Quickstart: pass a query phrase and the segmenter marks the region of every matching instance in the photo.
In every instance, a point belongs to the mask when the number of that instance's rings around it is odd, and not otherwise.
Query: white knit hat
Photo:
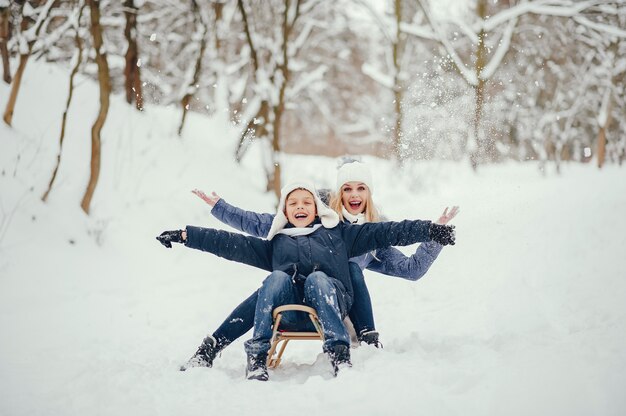
[[[337,174],[337,189],[339,193],[341,188],[345,183],[352,182],[357,182],[364,183],[369,189],[370,193],[373,193],[373,184],[371,172],[366,164],[356,161],[346,163],[339,168]]]
[[[288,220],[284,212],[287,195],[297,189],[304,189],[310,192],[314,197],[317,210],[317,214],[320,218],[322,225],[326,228],[332,228],[338,225],[340,220],[338,214],[322,202],[313,184],[307,181],[299,181],[286,184],[281,190],[281,195],[277,211],[268,234],[267,239],[270,240],[281,230],[287,225]]]

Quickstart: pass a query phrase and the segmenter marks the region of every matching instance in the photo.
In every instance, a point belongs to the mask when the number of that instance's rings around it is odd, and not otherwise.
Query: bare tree
[[[200,8],[196,0],[191,0],[192,12],[196,29],[194,35],[195,40],[199,42],[199,48],[191,78],[187,84],[184,84],[185,88],[183,97],[181,98],[182,116],[178,131],[178,135],[181,136],[188,110],[189,110],[191,101],[198,87],[198,83],[202,72],[202,63],[205,54],[208,38],[207,40],[208,29],[207,20],[204,10]]]
[[[373,21],[384,37],[376,43],[384,42],[384,56],[372,55],[373,62],[363,66],[362,70],[384,88],[390,90],[392,102],[390,106],[393,110],[390,131],[392,135],[392,146],[397,161],[401,163],[410,156],[416,153],[417,147],[415,143],[411,143],[412,133],[415,129],[413,122],[408,116],[412,111],[412,98],[410,93],[411,84],[415,82],[416,74],[422,72],[416,68],[423,68],[425,59],[431,56],[430,50],[434,44],[433,40],[437,39],[431,28],[425,27],[416,28],[415,21],[424,20],[416,1],[398,0],[393,0],[388,12],[383,14],[373,7],[371,2],[362,0],[358,3],[373,17]]]
[[[100,107],[98,115],[91,129],[91,159],[90,178],[85,193],[81,202],[81,207],[85,213],[89,214],[91,201],[97,185],[100,171],[101,155],[101,132],[107,117],[109,106],[109,99],[111,91],[109,68],[103,41],[102,27],[100,23],[100,0],[88,0],[88,4],[90,11],[91,32],[93,40],[93,46],[95,50],[95,58],[98,69],[98,77],[100,96]]]
[[[28,61],[30,57],[35,43],[38,39],[41,30],[49,15],[50,11],[56,0],[47,0],[44,6],[35,11],[28,2],[23,3],[22,8],[22,21],[20,27],[21,31],[20,35],[24,40],[23,44],[20,49],[20,61],[12,83],[12,86],[5,110],[3,118],[6,124],[11,126],[16,103],[23,75]]]
[[[267,191],[273,191],[278,199],[280,195],[281,181],[281,166],[279,156],[282,151],[282,143],[281,130],[285,110],[286,98],[286,91],[292,76],[289,61],[292,56],[298,52],[298,48],[290,48],[290,39],[297,21],[301,14],[301,0],[284,0],[280,2],[268,2],[267,7],[260,11],[267,20],[258,22],[257,31],[262,31],[261,27],[265,24],[265,32],[256,32],[256,38],[265,40],[261,50],[254,39],[252,22],[242,0],[238,0],[238,6],[241,14],[249,50],[252,74],[250,80],[253,89],[258,97],[255,106],[256,110],[246,123],[246,127],[240,136],[239,144],[236,153],[236,159],[240,160],[246,149],[246,144],[252,134],[258,140],[268,140],[269,156],[266,164],[267,186]],[[281,12],[280,30],[274,27],[272,19],[275,15],[274,7]],[[309,6],[314,7],[315,1]]]
[[[67,97],[65,109],[62,116],[60,137],[59,140],[59,148],[55,166],[47,189],[42,197],[42,201],[46,202],[51,191],[57,175],[61,160],[68,113],[72,100],[74,89],[75,77],[79,70],[83,57],[83,42],[80,31],[80,23],[85,6],[84,0],[79,0],[75,14],[70,18],[75,35],[74,36],[76,47],[76,52],[74,58],[75,62],[70,75],[68,97]]]

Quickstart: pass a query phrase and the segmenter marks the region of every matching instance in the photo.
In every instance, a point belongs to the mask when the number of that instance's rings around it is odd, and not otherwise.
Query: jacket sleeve
[[[377,250],[375,258],[367,267],[369,270],[395,277],[416,281],[425,275],[443,248],[443,246],[433,241],[420,244],[413,255],[407,256],[400,251],[393,247]]]
[[[340,224],[342,227],[342,235],[350,258],[360,255],[372,250],[394,246],[401,246],[410,245],[419,242],[426,242],[431,241],[429,230],[431,221],[415,220],[405,220],[400,222],[389,222],[367,223],[360,225]]]
[[[237,207],[231,205],[220,198],[212,209],[211,214],[220,221],[238,230],[250,235],[258,237],[267,237],[275,215],[266,213],[261,214],[250,211],[246,211]]]
[[[186,226],[187,238],[185,244],[188,247],[212,253],[223,258],[253,266],[268,271],[272,271],[272,242],[258,238],[220,230],[190,226]]]

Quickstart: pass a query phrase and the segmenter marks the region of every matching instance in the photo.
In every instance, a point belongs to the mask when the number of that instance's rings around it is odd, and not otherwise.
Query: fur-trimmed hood
[[[284,186],[281,190],[281,195],[277,211],[266,239],[270,240],[288,224],[288,220],[285,214],[285,206],[287,195],[297,189],[304,189],[310,192],[314,197],[317,211],[317,215],[320,219],[323,227],[328,228],[333,228],[338,225],[340,220],[338,214],[327,206],[321,199],[314,186],[311,182],[305,181],[299,181],[295,182],[292,182]]]

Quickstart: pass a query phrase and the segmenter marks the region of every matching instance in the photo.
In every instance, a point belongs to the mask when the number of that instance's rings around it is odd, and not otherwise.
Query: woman
[[[379,335],[375,328],[371,300],[362,272],[364,268],[391,276],[415,281],[422,277],[428,270],[441,251],[443,246],[435,242],[428,242],[420,245],[414,254],[408,257],[394,247],[388,247],[350,259],[349,267],[351,281],[354,293],[354,300],[349,314],[359,342],[380,347]],[[337,189],[335,194],[330,200],[330,207],[339,214],[341,220],[347,223],[360,224],[379,221],[380,217],[372,199],[373,183],[370,170],[365,164],[358,162],[350,162],[340,167],[337,174]],[[210,367],[218,353],[235,340],[243,335],[253,327],[258,291],[255,291],[234,310],[213,334],[206,337],[194,355],[180,369],[184,371],[191,367]],[[212,207],[211,213],[218,219],[234,228],[254,236],[266,237],[274,219],[274,214],[261,214],[242,210],[228,204],[214,192],[209,196],[198,190],[192,191]],[[447,207],[436,224],[447,224],[458,212],[458,207],[454,207],[448,212]]]

